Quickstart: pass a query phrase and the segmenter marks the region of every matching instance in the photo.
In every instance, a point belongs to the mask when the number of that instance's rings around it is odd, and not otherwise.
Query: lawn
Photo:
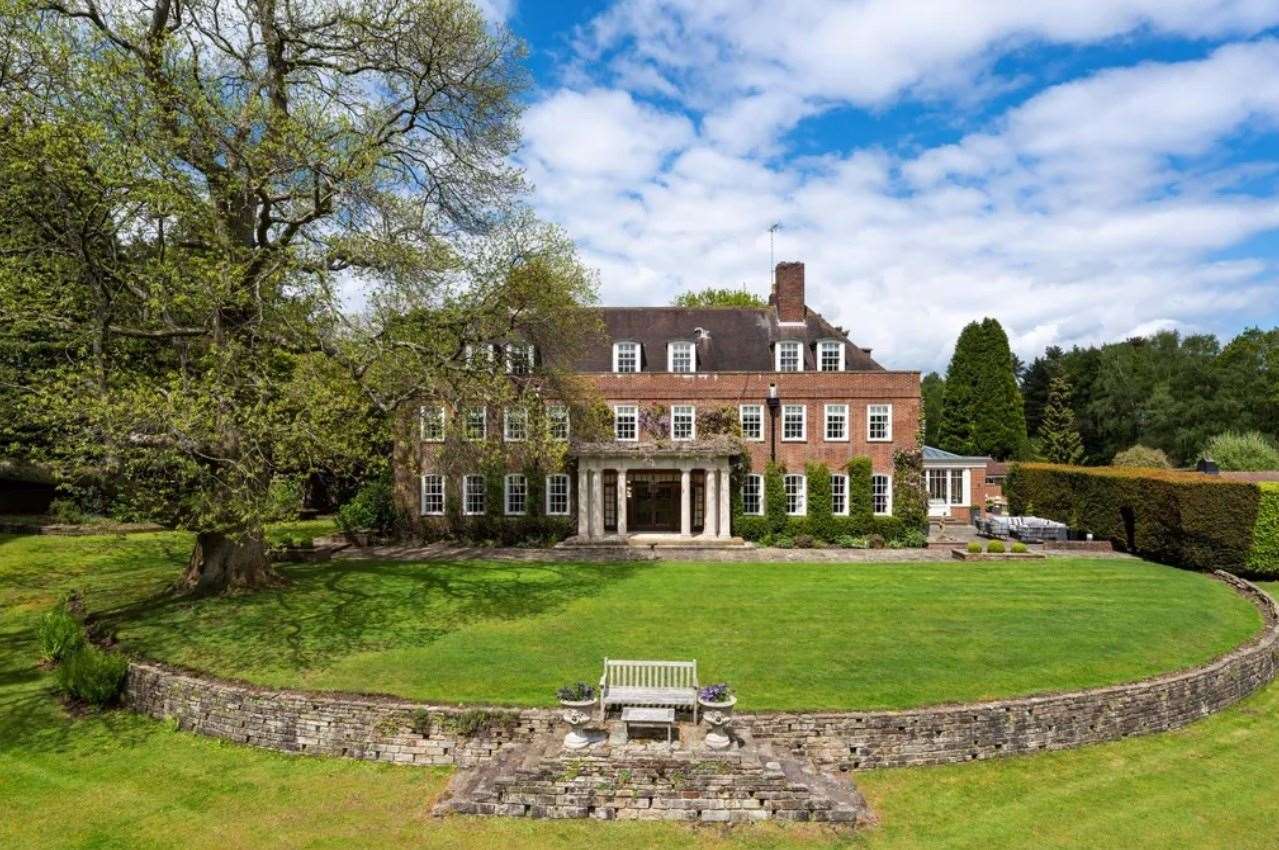
[[[267,685],[389,693],[424,700],[550,705],[557,684],[598,677],[602,657],[697,658],[703,681],[728,680],[738,688],[743,709],[895,708],[1111,684],[1200,663],[1245,641],[1261,624],[1255,609],[1224,586],[1201,575],[1133,561],[1080,560],[1019,564],[638,564],[412,563],[349,561],[287,567],[288,587],[236,598],[181,602],[164,599],[116,609],[109,619],[126,648],[171,662]],[[135,564],[156,563],[159,576],[167,576],[169,538],[130,539]]]
[[[260,847],[529,848],[798,848],[1065,847],[1271,848],[1279,844],[1279,819],[1268,815],[1279,792],[1279,687],[1273,686],[1239,706],[1174,733],[1053,754],[939,768],[876,771],[856,775],[882,821],[875,829],[850,838],[814,828],[751,827],[724,833],[665,824],[612,824],[427,818],[426,811],[447,780],[446,771],[285,756],[171,731],[165,724],[117,712],[72,719],[60,709],[49,692],[51,676],[35,667],[34,619],[60,592],[83,587],[92,603],[115,606],[147,594],[173,576],[173,558],[181,559],[186,541],[174,536],[146,541],[98,538],[95,545],[62,538],[0,538],[0,813],[0,846],[7,848],[253,848]]]

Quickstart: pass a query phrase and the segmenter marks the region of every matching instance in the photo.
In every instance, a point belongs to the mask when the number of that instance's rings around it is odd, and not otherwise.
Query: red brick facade
[[[747,441],[752,469],[761,470],[770,459],[774,421],[770,421],[767,404],[770,384],[775,384],[780,405],[802,404],[806,406],[806,439],[802,442],[783,441],[781,431],[781,410],[776,414],[776,460],[788,469],[802,471],[805,463],[819,461],[834,469],[844,466],[853,456],[871,457],[874,473],[892,474],[894,449],[914,445],[920,417],[920,376],[918,372],[875,371],[871,372],[809,372],[793,373],[761,372],[749,373],[725,372],[698,374],[643,373],[631,374],[596,373],[589,375],[608,404],[694,404],[699,410],[753,404],[764,405],[763,441]],[[828,404],[848,404],[850,418],[847,441],[824,440],[824,407]],[[867,440],[867,406],[874,404],[890,404],[892,415],[891,441]]]
[[[726,408],[737,414],[743,405],[758,405],[762,423],[762,438],[742,437],[752,470],[761,471],[772,459],[791,472],[802,472],[806,464],[816,462],[841,471],[853,457],[869,457],[874,475],[893,476],[894,450],[915,446],[922,412],[919,372],[886,370],[806,303],[803,263],[779,263],[770,308],[605,308],[601,313],[610,338],[574,364],[608,406],[633,405],[641,412],[692,404],[698,418]],[[666,461],[637,463],[625,452],[653,440],[646,432],[638,440],[569,445],[570,506],[565,517],[583,537],[625,533],[632,504],[626,482],[627,470],[656,469],[679,476],[679,533],[728,537],[728,464],[732,451],[697,445],[711,434],[698,434],[690,441],[663,439]],[[448,523],[445,515],[423,517],[423,474],[444,475],[444,500],[454,513],[463,500],[462,474],[482,474],[479,468],[457,471],[475,444],[423,442],[415,420],[403,423],[394,463],[397,496],[415,531],[425,533]],[[509,474],[530,468],[532,443],[511,442],[500,446]],[[798,405],[805,409],[803,439],[787,439],[782,426],[788,409]],[[829,438],[826,419],[827,405],[842,405],[845,418],[842,438]],[[503,442],[502,410],[489,409],[486,445]],[[871,436],[870,406],[889,413],[888,433]],[[541,482],[529,494],[537,499]],[[691,509],[688,492],[696,490]]]

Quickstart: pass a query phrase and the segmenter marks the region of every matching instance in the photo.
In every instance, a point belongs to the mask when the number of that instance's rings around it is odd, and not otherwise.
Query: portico
[[[732,539],[730,499],[730,448],[716,441],[667,445],[622,446],[611,442],[578,446],[574,453],[577,459],[578,531],[576,542],[625,541],[639,533],[647,539],[679,539],[728,542]]]

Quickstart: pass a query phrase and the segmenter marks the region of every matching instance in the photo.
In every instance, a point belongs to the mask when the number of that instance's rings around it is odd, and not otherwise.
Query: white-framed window
[[[764,489],[763,476],[759,474],[748,474],[743,478],[742,491],[742,510],[744,514],[758,516],[764,514],[763,487]]]
[[[806,515],[806,477],[801,474],[788,474],[783,477],[786,499],[786,511],[788,515],[798,516]]]
[[[485,476],[481,474],[468,474],[463,476],[463,514],[468,515],[483,515],[486,511],[486,485]]]
[[[787,404],[782,406],[782,441],[806,441],[806,405],[800,404]]]
[[[548,430],[552,440],[567,441],[570,436],[570,421],[568,407],[562,404],[552,404],[547,407]]]
[[[466,344],[464,354],[467,365],[473,368],[491,368],[496,362],[494,345],[488,343]]]
[[[691,373],[696,371],[696,353],[694,343],[687,341],[675,341],[668,344],[668,371],[679,373]]]
[[[641,351],[639,342],[629,341],[620,341],[613,344],[613,371],[617,373],[632,373],[641,371]]]
[[[959,468],[952,468],[950,471],[950,505],[962,505],[964,502],[964,470]]]
[[[891,476],[880,474],[874,474],[871,479],[872,487],[872,510],[875,515],[892,515],[892,483]]]
[[[892,404],[874,404],[867,407],[867,441],[892,441]]]
[[[776,357],[775,370],[781,372],[798,372],[803,370],[803,343],[793,340],[781,340],[776,343],[775,350]]]
[[[420,407],[420,428],[421,440],[425,442],[442,442],[445,437],[445,411],[443,405],[430,405]]]
[[[487,435],[487,407],[469,408],[466,413],[465,426],[465,437],[470,440],[484,440]]]
[[[526,440],[528,435],[528,416],[526,408],[511,408],[504,410],[504,416],[503,439],[508,442],[517,442]]]
[[[819,371],[844,371],[845,366],[844,345],[840,340],[823,340],[818,343],[817,350],[817,366]]]
[[[614,410],[614,423],[615,439],[619,441],[638,441],[638,409],[636,405],[615,405]]]
[[[687,441],[696,439],[696,408],[692,405],[673,405],[671,409],[671,436],[673,440]]]
[[[445,511],[445,481],[444,476],[437,474],[423,474],[421,478],[421,514],[431,516],[443,515]]]
[[[832,474],[830,478],[831,502],[832,513],[836,515],[848,515],[848,476],[844,474]]]
[[[751,441],[764,441],[763,413],[763,405],[750,404],[739,406],[739,418],[743,439]]]
[[[826,441],[847,441],[849,432],[848,423],[848,404],[826,404],[824,410],[825,414],[824,431]]]
[[[568,515],[570,510],[570,483],[568,474],[553,474],[546,477],[546,502],[545,511],[547,515],[556,516]]]
[[[506,368],[508,373],[519,375],[527,375],[532,371],[535,357],[535,349],[532,344],[516,343],[508,343],[506,347]]]
[[[507,474],[505,478],[504,487],[505,502],[504,507],[506,515],[524,515],[527,511],[527,484],[526,477],[522,474]]]

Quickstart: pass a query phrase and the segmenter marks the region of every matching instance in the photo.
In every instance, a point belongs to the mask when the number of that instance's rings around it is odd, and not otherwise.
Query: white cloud
[[[900,2],[747,4],[715,0],[637,0],[617,5],[580,34],[578,74],[597,85],[556,91],[528,112],[523,160],[536,186],[538,206],[575,236],[585,259],[600,269],[607,303],[664,303],[684,287],[740,285],[765,293],[768,277],[768,225],[781,220],[777,258],[806,261],[810,302],[893,368],[942,368],[962,324],[988,314],[1000,318],[1023,357],[1054,343],[1067,345],[1119,338],[1147,328],[1224,329],[1272,308],[1276,270],[1261,259],[1216,260],[1213,254],[1279,226],[1279,198],[1235,192],[1237,181],[1268,172],[1266,165],[1235,164],[1219,153],[1237,133],[1274,133],[1279,117],[1279,43],[1267,40],[1227,44],[1203,59],[1112,69],[1044,90],[958,142],[907,156],[870,148],[806,159],[785,158],[780,133],[833,103],[875,107],[945,81],[982,80],[1001,51],[1032,39],[1084,43],[1141,28],[1195,38],[1244,35],[1279,20],[1279,4],[1220,0],[1082,0],[1068,4]],[[671,101],[671,85],[678,91],[679,112],[636,99],[643,90]],[[606,86],[598,68],[624,70]]]
[[[496,23],[501,23],[510,19],[514,13],[517,4],[516,0],[472,0],[489,21]]]

